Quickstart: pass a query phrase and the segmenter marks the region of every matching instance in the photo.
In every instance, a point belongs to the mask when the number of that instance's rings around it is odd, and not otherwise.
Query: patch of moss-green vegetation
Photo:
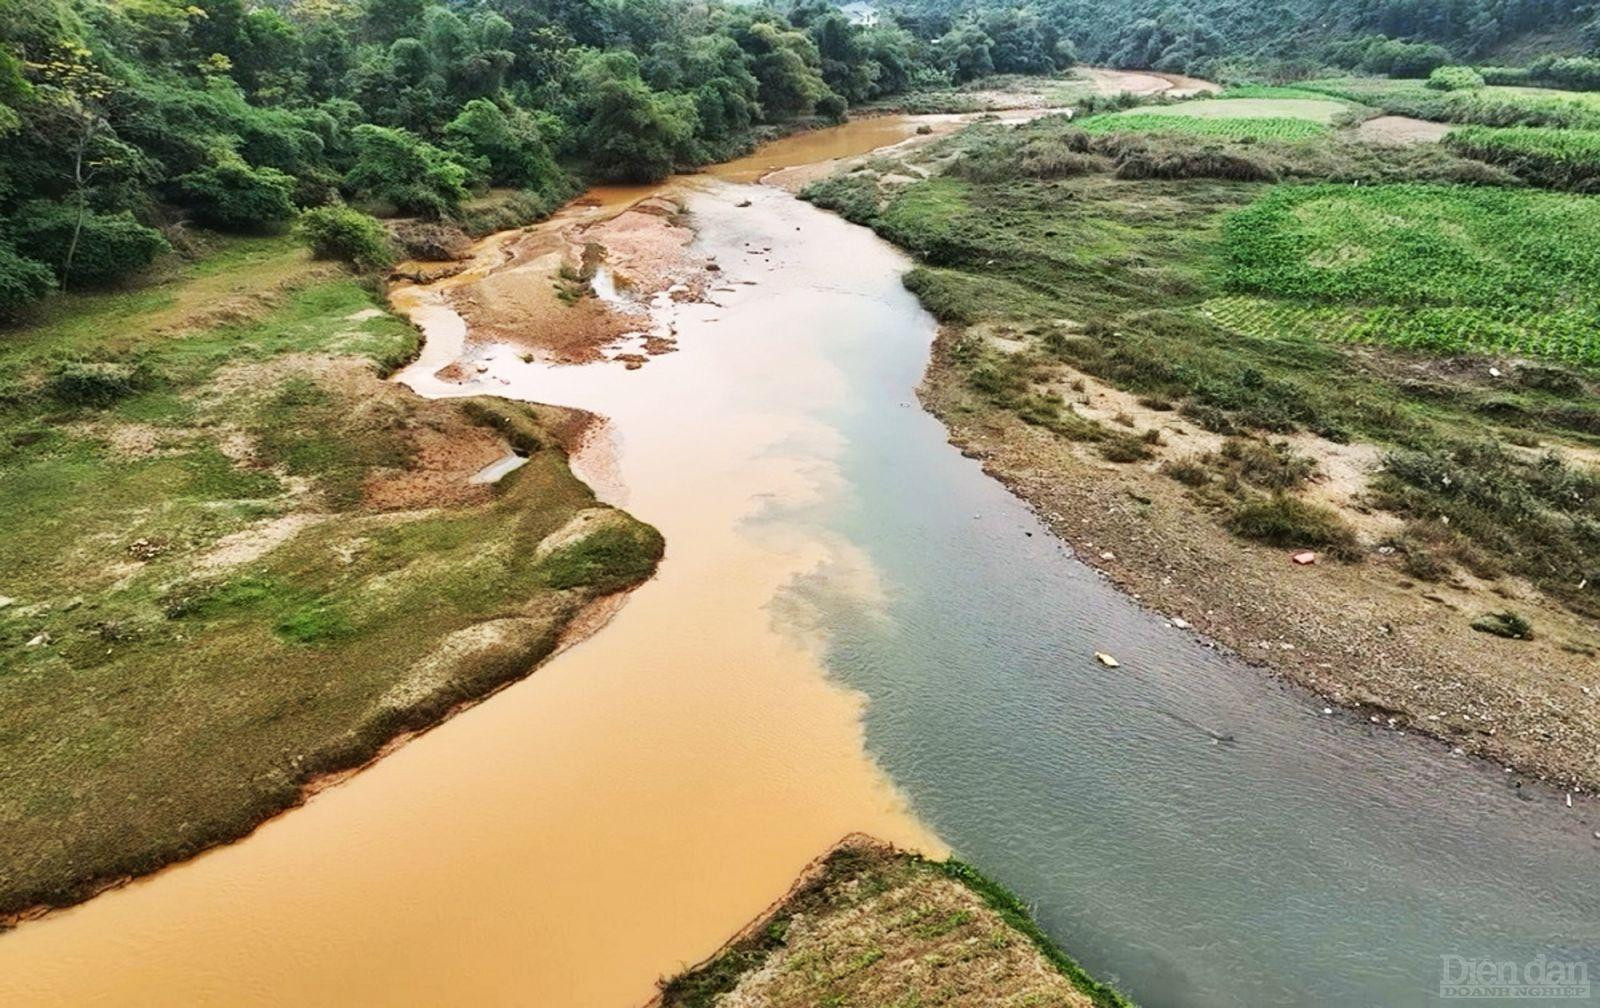
[[[1536,88],[1493,86],[1449,91],[1430,89],[1423,80],[1376,78],[1330,78],[1301,82],[1296,87],[1373,107],[1387,113],[1434,121],[1495,126],[1526,125],[1589,129],[1600,128],[1600,99],[1596,95]]]
[[[1014,128],[979,124],[912,155],[931,177],[905,182],[906,173],[855,172],[810,187],[805,197],[865,223],[918,257],[905,283],[941,321],[967,330],[945,339],[945,353],[973,401],[1125,461],[1141,458],[1131,432],[1112,431],[1073,409],[1069,368],[1085,372],[1223,434],[1255,436],[1307,431],[1329,439],[1374,441],[1390,454],[1376,499],[1407,520],[1407,554],[1488,574],[1518,573],[1581,612],[1600,612],[1600,497],[1584,451],[1600,442],[1600,212],[1587,197],[1449,180],[1505,181],[1434,145],[1383,149],[1336,135],[1292,145],[1191,142],[1186,149],[1161,138],[1090,134],[1051,118]],[[1352,554],[1350,534],[1284,490],[1238,480],[1221,507],[1242,536]],[[1216,157],[1251,159],[1270,170],[1254,178],[1222,177]],[[1215,488],[1214,474],[1179,464],[1174,479]],[[1322,172],[1362,184],[1273,184],[1273,178],[1317,179]],[[1171,178],[1141,174],[1149,164],[1171,165]],[[1060,170],[1066,154],[1082,155],[1069,173]],[[1143,144],[1134,154],[1110,142]]]
[[[1131,132],[1159,132],[1256,140],[1304,140],[1321,136],[1329,132],[1329,127],[1322,123],[1305,119],[1285,117],[1206,117],[1173,113],[1124,114],[1091,116],[1079,123],[1080,128],[1092,133]]]
[[[266,239],[189,266],[157,296],[145,292],[52,299],[38,323],[0,333],[0,499],[7,517],[0,541],[0,850],[0,915],[81,899],[109,880],[142,873],[239,835],[292,802],[316,774],[359,766],[399,731],[423,727],[534,667],[583,604],[648,578],[663,549],[657,532],[601,505],[567,468],[553,410],[488,399],[428,403],[378,376],[415,351],[417,335],[358,284]],[[529,457],[492,489],[464,485],[469,471],[420,470],[419,436],[442,452],[455,440],[480,445],[486,429]],[[232,271],[279,278],[269,297],[245,292],[227,306],[195,291]],[[563,536],[561,549],[540,551],[541,543],[581,512],[601,515],[590,534]]]
[[[571,544],[551,552],[537,568],[537,577],[548,587],[559,590],[588,588],[604,594],[639,582],[649,575],[661,553],[663,544],[659,539],[636,527],[606,526]]]
[[[1600,129],[1561,129],[1528,126],[1506,127],[1467,126],[1452,130],[1444,139],[1445,145],[1458,153],[1507,168],[1530,183],[1546,187],[1592,193],[1600,189]]]
[[[1600,203],[1579,197],[1485,187],[1394,185],[1377,187],[1311,186],[1278,188],[1229,220],[1225,234],[1229,286],[1239,290],[1317,301],[1374,301],[1412,305],[1483,305],[1536,308],[1592,302],[1600,292]]]

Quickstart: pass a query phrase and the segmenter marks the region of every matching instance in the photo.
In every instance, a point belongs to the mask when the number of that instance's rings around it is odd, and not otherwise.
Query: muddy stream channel
[[[676,332],[677,348],[632,371],[615,361],[563,366],[525,360],[513,346],[470,341],[464,320],[427,287],[396,298],[428,334],[422,358],[398,377],[426,396],[491,394],[585,408],[607,419],[572,463],[600,495],[659,527],[669,544],[662,568],[598,631],[519,682],[238,842],[0,937],[0,1004],[470,1004],[624,1008],[648,999],[655,979],[703,956],[785,890],[802,864],[855,829],[939,855],[954,851],[1017,890],[1064,948],[1145,1005],[1424,1005],[1435,998],[1442,956],[1600,960],[1600,864],[1590,810],[1509,782],[1509,774],[1323,707],[1141,609],[1071,557],[1019,501],[946,443],[943,427],[914,400],[936,325],[899,282],[908,261],[876,237],[754,179],[773,168],[859,153],[910,136],[911,120],[866,120],[675,184],[697,234],[692,253],[723,264],[708,301],[659,302],[654,320]],[[459,359],[470,378],[448,383],[434,373]],[[1094,663],[1094,650],[1113,651],[1121,668]]]

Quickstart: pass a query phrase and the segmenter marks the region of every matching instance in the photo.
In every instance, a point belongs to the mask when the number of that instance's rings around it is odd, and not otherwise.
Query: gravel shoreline
[[[1247,544],[1226,532],[1212,515],[1186,498],[1180,485],[1149,466],[1115,465],[1094,459],[1081,447],[990,407],[968,392],[964,376],[948,357],[954,331],[943,329],[918,394],[924,406],[947,426],[951,442],[1027,503],[1077,556],[1138,601],[1230,649],[1249,662],[1390,729],[1417,731],[1464,753],[1491,759],[1556,787],[1588,793],[1600,790],[1600,688],[1594,688],[1596,658],[1562,649],[1558,633],[1531,642],[1506,640],[1468,630],[1470,598],[1448,599],[1437,589],[1386,576],[1374,561],[1296,566],[1284,551]],[[1522,592],[1517,606],[1536,609],[1536,622],[1584,626],[1576,618]]]

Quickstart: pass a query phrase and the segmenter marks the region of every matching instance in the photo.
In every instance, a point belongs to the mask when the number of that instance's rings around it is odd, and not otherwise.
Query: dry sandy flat
[[[1454,128],[1453,124],[1432,122],[1403,116],[1383,115],[1364,121],[1357,127],[1356,134],[1363,139],[1377,143],[1400,145],[1438,141]]]
[[[543,361],[568,364],[614,359],[641,363],[647,358],[636,354],[617,356],[616,348],[627,337],[650,327],[641,307],[653,295],[670,290],[677,299],[697,299],[706,287],[707,265],[688,251],[694,232],[678,220],[679,206],[658,188],[642,197],[633,187],[596,189],[545,223],[486,239],[474,250],[471,267],[438,285],[450,304],[468,324],[474,343],[502,343],[524,348]],[[608,301],[597,296],[591,282],[602,265],[625,297]],[[439,374],[447,380],[462,381],[473,376],[463,365],[456,364]],[[671,350],[670,340],[657,336],[645,342],[647,355]]]
[[[1184,97],[1204,92],[1220,91],[1220,85],[1197,78],[1151,71],[1136,71],[1094,67],[1080,67],[1075,71],[1076,75],[1091,82],[1097,93],[1105,95],[1127,92],[1138,94],[1164,93],[1172,97]]]

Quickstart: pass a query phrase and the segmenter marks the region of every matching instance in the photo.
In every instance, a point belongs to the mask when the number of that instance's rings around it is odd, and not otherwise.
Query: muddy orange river
[[[899,282],[908,262],[869,233],[751,179],[772,168],[853,154],[910,136],[912,120],[875,120],[797,139],[680,186],[698,233],[696,250],[723,265],[709,302],[662,306],[680,347],[631,372],[614,362],[562,367],[526,362],[511,347],[476,344],[435,290],[411,289],[396,299],[427,331],[423,357],[398,377],[426,395],[496,394],[587,408],[609,420],[572,464],[602,495],[662,529],[667,559],[604,627],[539,670],[240,841],[0,937],[0,1005],[520,1005],[625,1008],[649,999],[656,979],[706,955],[783,891],[804,863],[851,830],[942,855],[947,845],[1017,889],[1070,952],[1147,1005],[1416,1004],[1433,996],[1444,956],[1600,962],[1600,911],[1588,809],[1513,793],[1501,771],[1336,714],[1141,609],[1076,561],[1019,502],[954,450],[913,398],[936,326]],[[460,358],[472,381],[446,385],[432,373]],[[1092,661],[1099,648],[1114,650],[1119,669]]]
[[[507,351],[478,385],[446,385],[429,376],[462,352],[465,324],[450,310],[413,293],[408,301],[429,340],[420,361],[399,377],[429,396],[488,392],[585,407],[610,418],[610,433],[574,459],[574,469],[604,496],[658,526],[671,545],[657,577],[630,598],[608,625],[531,676],[235,843],[0,938],[0,1003],[459,1004],[628,1005],[647,999],[655,979],[707,954],[782,892],[808,860],[855,829],[938,854],[943,847],[915,818],[864,749],[860,695],[830,680],[802,619],[773,610],[783,588],[818,569],[853,572],[862,609],[880,604],[871,575],[846,543],[770,517],[775,505],[801,508],[835,491],[837,436],[807,411],[846,390],[828,362],[807,348],[807,315],[767,318],[758,302],[736,311],[688,305],[677,325],[693,351],[671,354],[634,373],[618,365],[532,369]],[[870,150],[912,134],[904,120],[875,119],[786,141],[771,164],[807,162]],[[824,250],[851,236],[858,267],[891,284],[904,265],[895,253],[839,221],[789,239]],[[645,191],[602,192],[604,207],[645,195]]]

